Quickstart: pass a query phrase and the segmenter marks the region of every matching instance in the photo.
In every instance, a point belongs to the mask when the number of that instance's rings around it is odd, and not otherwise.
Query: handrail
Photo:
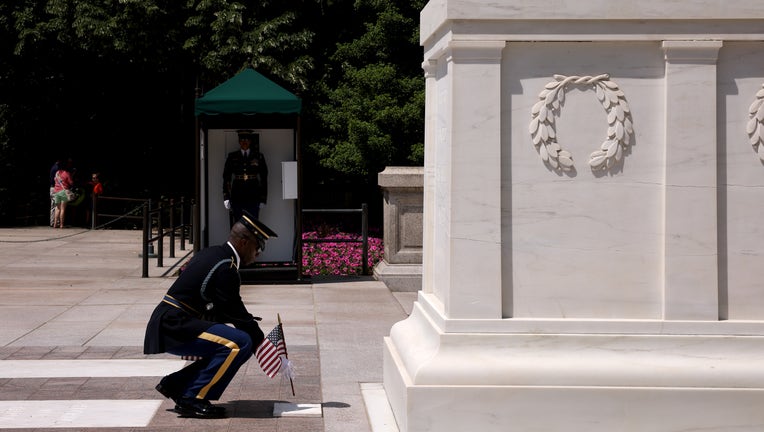
[[[96,229],[103,227],[122,219],[127,219],[142,220],[142,216],[137,216],[132,214],[145,203],[150,201],[149,199],[141,198],[133,198],[109,196],[92,195],[91,220],[91,229]],[[104,213],[98,213],[98,201],[107,201],[135,203],[139,204],[137,208],[125,213],[116,214]],[[108,218],[108,221],[100,225],[98,223],[98,219]]]
[[[155,241],[157,245],[157,267],[163,267],[164,247],[164,238],[169,237],[170,245],[169,258],[175,258],[175,240],[176,232],[180,229],[180,250],[186,250],[186,233],[193,234],[193,224],[185,223],[186,202],[182,197],[178,203],[173,199],[159,201],[157,208],[151,208],[151,201],[146,202],[143,206],[143,241],[142,264],[142,277],[148,277],[149,273],[148,259],[150,255],[150,247]],[[165,230],[164,223],[165,216],[169,217],[169,227]],[[196,205],[192,200],[189,208],[192,215]],[[180,224],[176,224],[175,214],[180,211]],[[155,218],[157,235],[153,237],[153,222]],[[193,235],[188,235],[189,244],[194,242]]]

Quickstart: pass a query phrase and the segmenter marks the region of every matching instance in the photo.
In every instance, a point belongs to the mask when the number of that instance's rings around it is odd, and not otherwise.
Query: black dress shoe
[[[178,389],[169,382],[167,375],[160,380],[159,384],[156,385],[155,389],[167,398],[171,398],[174,402],[182,396],[183,390]]]
[[[212,405],[207,399],[185,398],[186,397],[176,399],[176,405],[174,411],[184,417],[203,418],[221,418],[225,417],[225,409],[226,408]]]

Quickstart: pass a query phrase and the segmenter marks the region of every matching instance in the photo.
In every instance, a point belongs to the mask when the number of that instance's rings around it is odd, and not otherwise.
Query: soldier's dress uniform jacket
[[[265,338],[255,319],[247,310],[240,296],[239,257],[231,243],[204,249],[196,254],[170,288],[152,314],[147,325],[144,343],[144,353],[153,354],[166,352],[191,358],[195,361],[182,369],[166,376],[160,383],[162,393],[177,400],[218,400],[241,366],[252,356],[254,350]],[[176,406],[176,412],[186,410],[194,408]],[[204,416],[212,415],[205,411]]]
[[[163,299],[155,309],[147,325],[144,343],[144,353],[153,354],[166,352],[191,341],[214,325],[220,323],[229,323],[250,334],[256,347],[263,339],[263,334],[253,316],[247,310],[240,296],[240,288],[241,282],[238,270],[238,258],[230,243],[202,249],[194,256],[170,288]]]
[[[264,155],[251,147],[246,159],[240,150],[229,153],[224,166],[223,179],[223,190],[224,200],[230,200],[233,213],[234,221],[240,219],[242,208],[257,218],[259,213],[259,203],[267,203],[268,179],[268,170]]]

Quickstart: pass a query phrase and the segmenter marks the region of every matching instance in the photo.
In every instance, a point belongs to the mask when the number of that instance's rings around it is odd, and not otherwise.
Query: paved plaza
[[[268,431],[383,432],[396,431],[382,387],[382,343],[393,324],[407,317],[417,293],[392,293],[382,281],[350,277],[296,284],[259,284],[242,286],[242,296],[250,312],[263,318],[261,326],[266,333],[277,324],[277,314],[281,316],[290,360],[295,365],[294,396],[288,379],[268,378],[253,359],[245,364],[218,403],[227,408],[228,418],[211,420],[180,418],[172,410],[174,404],[153,389],[161,377],[183,366],[184,362],[172,355],[143,355],[142,350],[144,328],[151,312],[173,281],[179,266],[190,258],[192,245],[182,251],[176,248],[174,259],[165,243],[163,268],[157,267],[156,259],[149,259],[149,278],[142,278],[141,231],[117,230],[54,229],[46,227],[0,229],[0,429],[20,431],[206,431]]]

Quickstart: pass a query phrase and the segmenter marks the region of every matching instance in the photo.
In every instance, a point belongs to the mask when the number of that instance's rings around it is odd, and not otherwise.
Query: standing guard
[[[250,130],[238,130],[240,150],[229,153],[226,159],[223,175],[223,185],[224,205],[232,214],[231,223],[241,218],[243,209],[258,219],[260,209],[265,206],[267,199],[268,185],[267,181],[268,170],[264,156],[259,150],[259,135]]]

